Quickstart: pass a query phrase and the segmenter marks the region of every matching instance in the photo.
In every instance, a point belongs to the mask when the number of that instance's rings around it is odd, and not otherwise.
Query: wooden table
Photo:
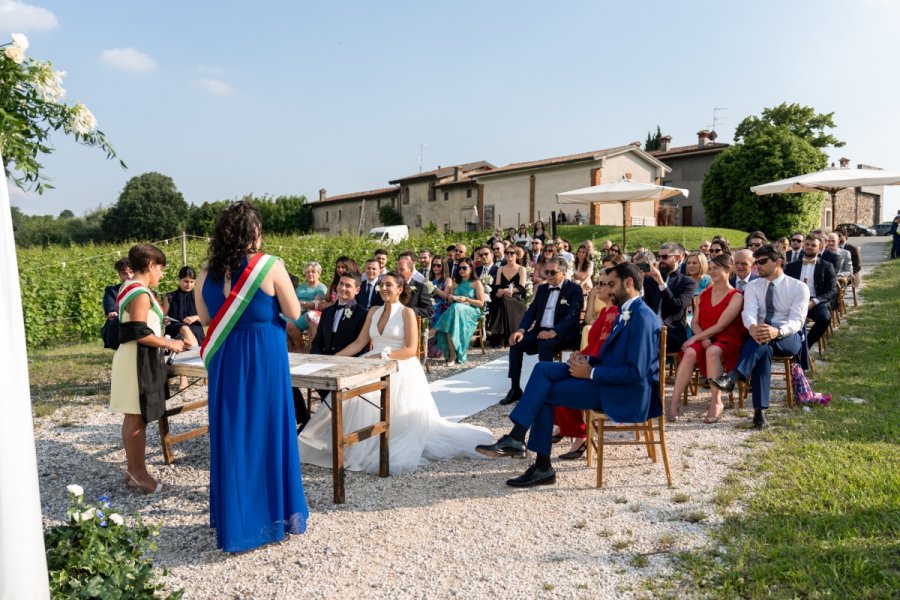
[[[376,435],[380,436],[379,476],[387,477],[389,473],[390,374],[397,372],[397,362],[392,360],[289,353],[291,369],[312,363],[324,363],[330,366],[309,373],[299,374],[292,372],[291,381],[293,387],[331,391],[333,458],[334,503],[345,503],[344,470],[344,451],[346,447]],[[380,391],[380,420],[362,429],[343,434],[342,401],[373,391]],[[171,446],[176,443],[208,433],[208,425],[173,436],[169,430],[168,417],[206,407],[208,400],[201,400],[168,409],[159,422],[165,464],[171,464],[174,460]],[[168,368],[169,376],[207,377],[207,372],[196,350],[180,354]]]

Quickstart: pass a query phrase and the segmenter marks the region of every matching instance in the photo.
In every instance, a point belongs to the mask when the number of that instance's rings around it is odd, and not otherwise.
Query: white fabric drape
[[[30,394],[24,324],[7,180],[0,184],[0,288],[0,381],[3,387],[3,416],[0,420],[0,599],[49,599],[49,588],[44,545]]]

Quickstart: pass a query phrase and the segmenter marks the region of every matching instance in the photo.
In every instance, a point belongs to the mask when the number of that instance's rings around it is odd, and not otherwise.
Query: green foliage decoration
[[[399,225],[403,225],[403,219],[401,214],[391,204],[384,204],[379,209],[379,218],[382,224],[386,226]]]
[[[44,535],[51,598],[154,599],[159,592],[166,593],[154,570],[150,554],[156,550],[155,538],[159,533],[159,526],[145,524],[137,514],[132,525],[127,525],[125,519],[111,503],[107,496],[101,496],[96,503],[85,502],[82,487],[69,485],[69,507],[65,524],[49,528]],[[170,600],[178,600],[184,595],[182,590],[164,596]]]

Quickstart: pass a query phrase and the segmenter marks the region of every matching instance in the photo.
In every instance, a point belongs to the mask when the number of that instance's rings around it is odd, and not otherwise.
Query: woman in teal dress
[[[474,277],[474,265],[471,259],[465,258],[458,265],[455,277],[448,280],[448,306],[436,324],[436,344],[446,358],[448,365],[467,362],[467,352],[471,339],[481,315],[485,300],[484,288],[480,280]]]
[[[309,340],[314,339],[321,310],[325,307],[327,288],[321,281],[322,267],[318,262],[308,262],[304,270],[305,282],[296,287],[295,292],[302,311],[300,317],[288,324],[288,334],[293,348],[300,348],[302,352],[307,350],[302,341],[302,332],[309,330]]]

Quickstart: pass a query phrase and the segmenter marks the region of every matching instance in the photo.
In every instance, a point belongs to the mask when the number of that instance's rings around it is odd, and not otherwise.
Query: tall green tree
[[[814,108],[795,103],[789,104],[784,103],[772,108],[765,108],[760,116],[749,116],[742,121],[735,130],[734,139],[738,143],[770,127],[784,128],[794,135],[807,141],[814,147],[820,149],[828,147],[841,147],[846,144],[824,130],[836,128],[833,117],[834,113],[817,113]]]
[[[403,225],[403,219],[401,213],[390,204],[384,204],[379,209],[379,218],[382,224],[386,226],[399,225]]]
[[[644,150],[649,152],[661,149],[661,140],[662,136],[660,127],[661,126],[657,125],[657,130],[655,134],[648,132],[647,137],[645,142],[645,146]]]
[[[807,140],[792,133],[789,128],[769,124],[756,127],[738,143],[721,152],[713,162],[704,179],[702,190],[702,201],[709,226],[764,231],[769,237],[787,235],[796,230],[809,230],[818,225],[824,197],[823,193],[793,194],[758,196],[749,190],[751,186],[822,169],[827,165],[827,156]]]
[[[156,172],[148,172],[133,178],[127,182],[116,204],[109,208],[103,218],[102,227],[105,234],[108,238],[115,241],[136,239],[149,241],[172,237],[180,233],[186,222],[188,213],[188,205],[170,177]]]

